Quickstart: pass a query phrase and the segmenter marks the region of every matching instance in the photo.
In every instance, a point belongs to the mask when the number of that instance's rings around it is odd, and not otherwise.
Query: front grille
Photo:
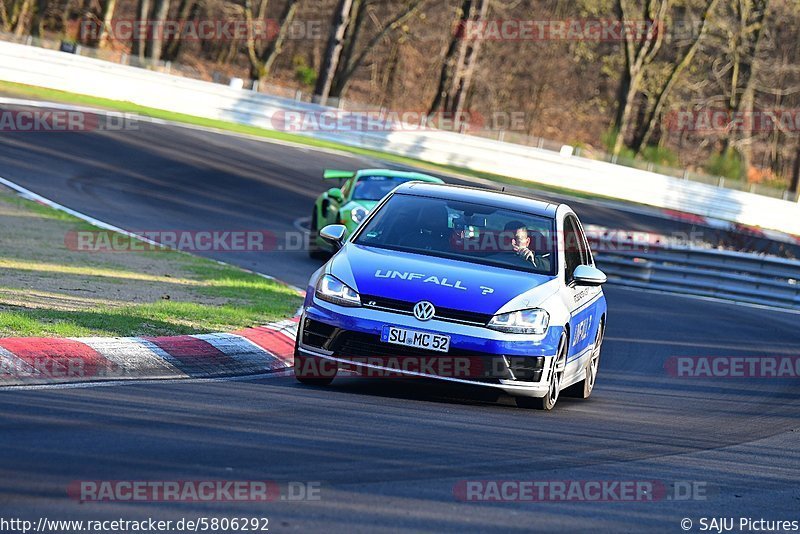
[[[499,379],[513,379],[501,355],[489,355],[480,352],[460,350],[454,350],[448,353],[443,353],[381,342],[379,336],[354,332],[340,331],[334,337],[330,344],[330,348],[340,358],[392,368],[397,368],[441,376],[471,380],[495,382]]]
[[[479,326],[486,326],[493,316],[490,314],[484,314],[461,310],[436,306],[436,313],[434,318],[444,321],[468,324]],[[362,304],[367,308],[380,309],[406,315],[413,315],[413,309],[416,302],[412,302],[396,299],[367,295],[361,295]]]

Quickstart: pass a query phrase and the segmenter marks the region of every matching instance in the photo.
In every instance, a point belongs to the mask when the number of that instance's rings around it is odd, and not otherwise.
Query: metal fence
[[[610,282],[626,286],[721,298],[728,300],[800,310],[800,262],[792,260],[734,252],[686,247],[656,247],[643,250],[606,250],[596,255],[598,265],[608,276]]]

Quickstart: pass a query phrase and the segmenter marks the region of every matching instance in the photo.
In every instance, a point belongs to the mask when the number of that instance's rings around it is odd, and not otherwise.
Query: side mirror
[[[346,237],[347,231],[346,227],[343,225],[328,225],[321,229],[319,235],[323,240],[333,246],[337,252],[343,245]]]
[[[329,198],[330,198],[340,203],[344,201],[344,197],[340,188],[331,188],[327,193]]]
[[[599,286],[607,282],[607,276],[600,270],[594,267],[586,265],[580,265],[574,270],[573,278],[577,285],[588,286]]]

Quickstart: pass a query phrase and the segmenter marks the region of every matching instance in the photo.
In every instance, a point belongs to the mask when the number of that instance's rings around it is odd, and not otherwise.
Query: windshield
[[[550,275],[554,275],[555,265],[553,219],[479,204],[400,194],[391,197],[360,232],[354,242],[361,245],[454,259],[480,264]]]
[[[386,176],[365,176],[359,178],[354,187],[353,198],[355,200],[376,201],[380,200],[398,186],[412,180],[411,178]]]

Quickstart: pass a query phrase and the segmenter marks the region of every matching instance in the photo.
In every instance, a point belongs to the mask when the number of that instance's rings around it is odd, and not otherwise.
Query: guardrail
[[[495,140],[441,131],[408,131],[403,129],[383,131],[362,131],[356,129],[304,132],[307,136],[442,164],[576,190],[743,224],[800,235],[800,207],[798,203],[715,186],[618,165]],[[40,48],[0,41],[0,79],[26,84],[135,103],[144,106],[207,118],[218,119],[275,130],[275,114],[290,110],[314,113],[334,110],[316,105],[254,92]]]
[[[597,265],[608,275],[610,282],[627,286],[721,298],[728,300],[800,310],[800,262],[792,260],[735,252],[687,247],[662,247],[657,246],[642,250],[615,250],[609,246],[596,254]]]

